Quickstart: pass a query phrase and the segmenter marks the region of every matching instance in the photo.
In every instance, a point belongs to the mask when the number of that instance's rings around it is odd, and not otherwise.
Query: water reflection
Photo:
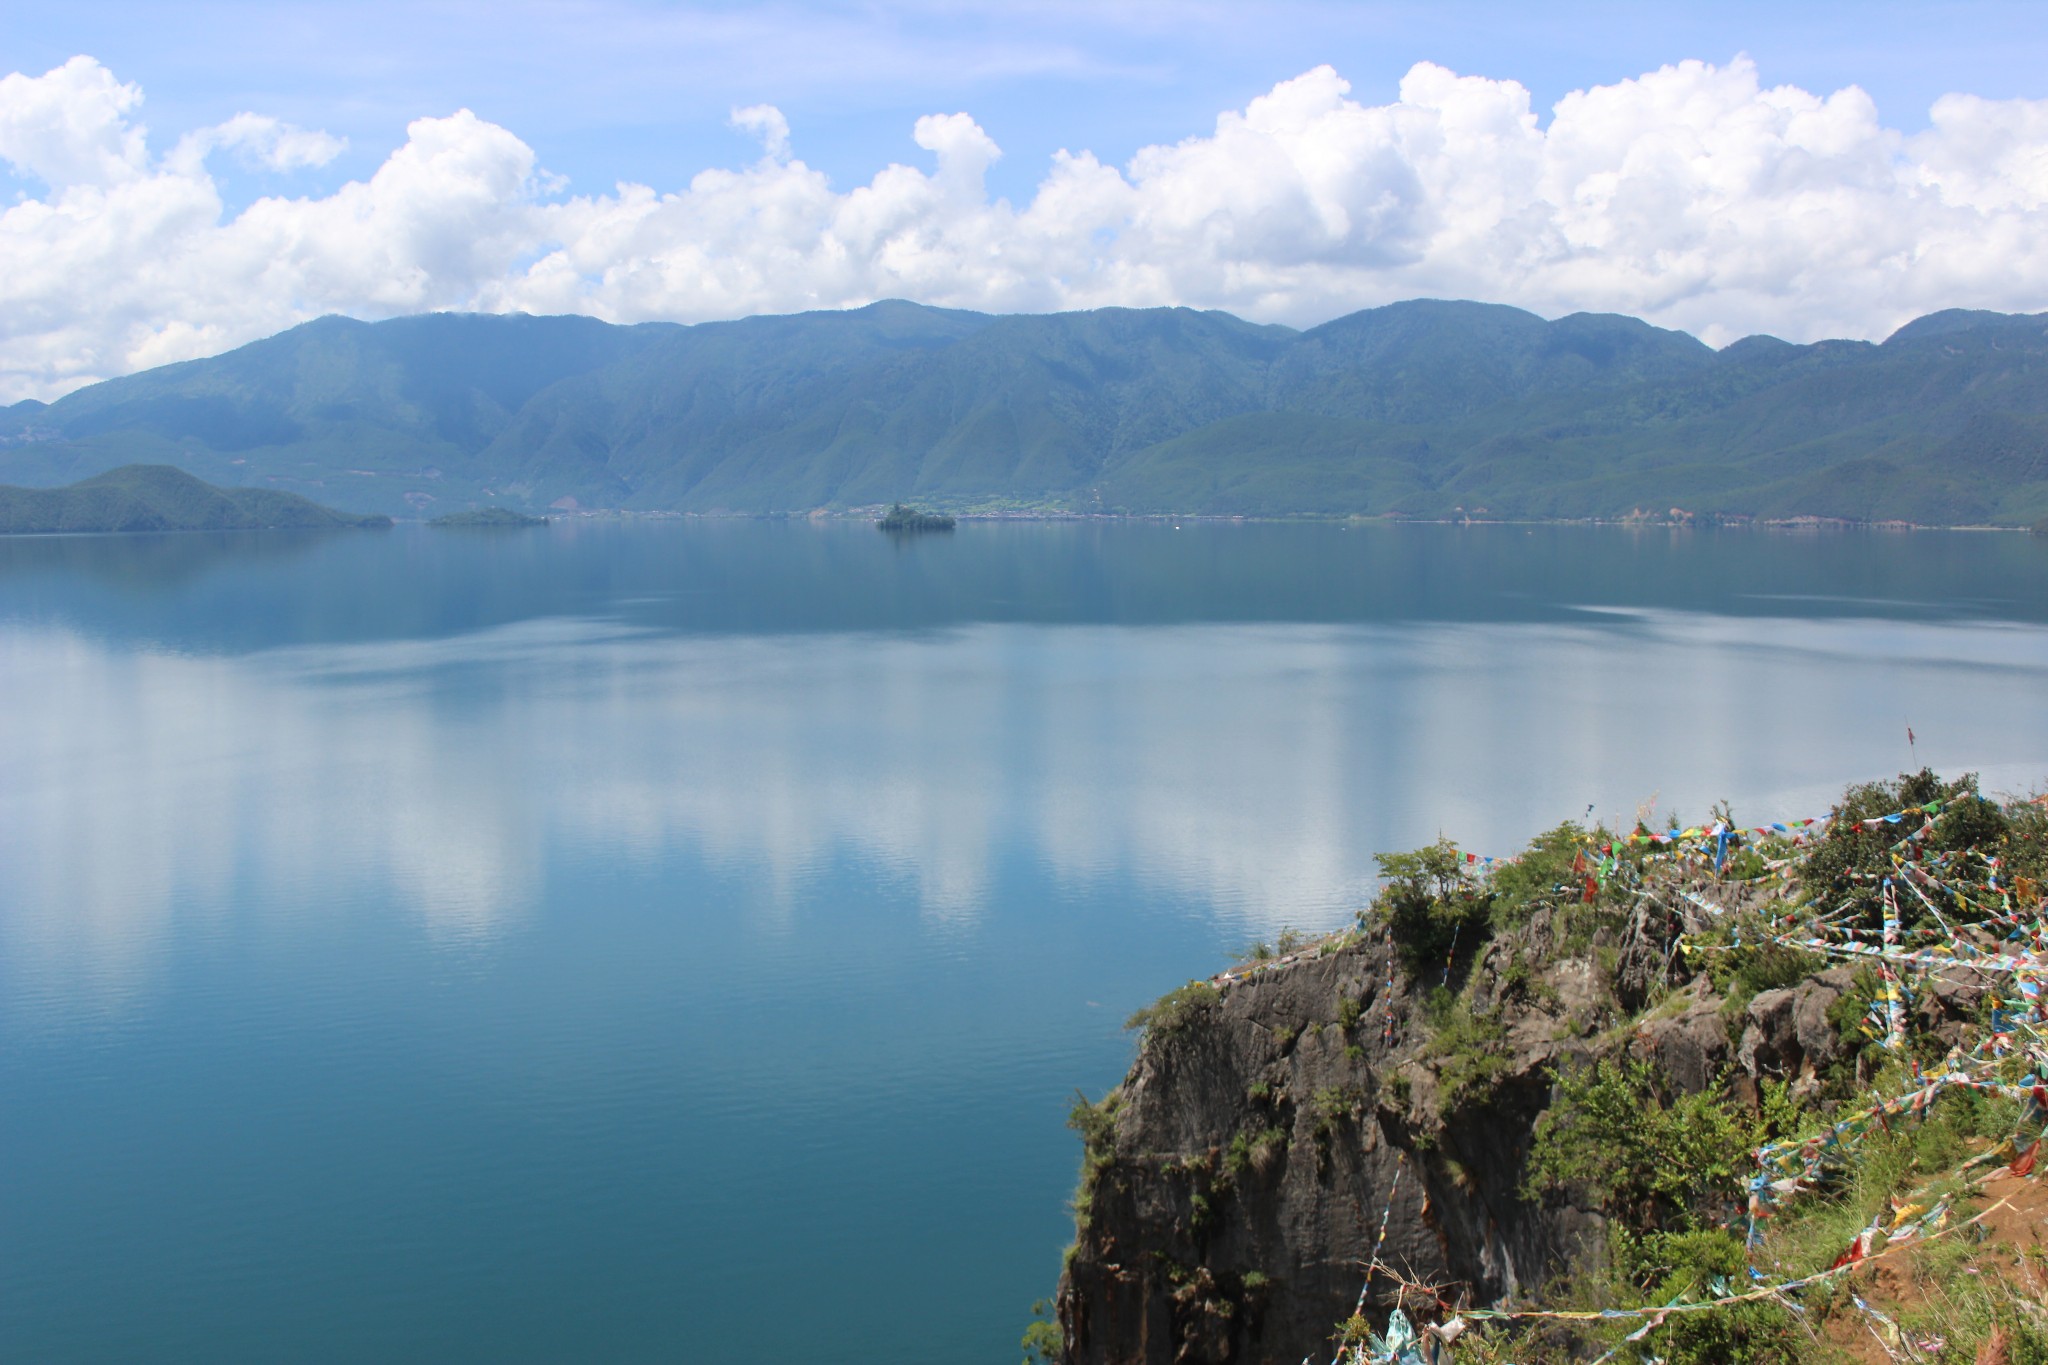
[[[1542,824],[1588,807],[1622,820],[1647,800],[1693,813],[1724,797],[1760,817],[1817,810],[1845,779],[1904,767],[1907,722],[1937,766],[1987,768],[1991,785],[2024,786],[2048,774],[2048,631],[2010,624],[1784,620],[1625,610],[1563,624],[1048,626],[981,624],[937,631],[723,637],[677,634],[599,618],[547,618],[451,637],[302,645],[231,655],[116,648],[66,627],[17,627],[0,636],[0,919],[8,971],[43,1009],[116,1010],[143,986],[181,921],[197,932],[236,905],[296,923],[365,906],[397,906],[437,942],[478,947],[552,900],[573,906],[576,867],[624,864],[660,877],[683,858],[744,889],[761,933],[787,932],[798,902],[832,903],[848,865],[908,892],[935,930],[968,933],[996,902],[996,866],[1020,858],[1078,890],[1134,882],[1162,901],[1195,905],[1241,936],[1340,923],[1372,884],[1372,853],[1449,833],[1482,850],[1511,850]]]
[[[1720,797],[1758,815],[1818,810],[1846,779],[1897,771],[1911,722],[1924,760],[2020,786],[2048,776],[2048,548],[2017,537],[1766,537],[1602,534],[1577,528],[981,527],[899,548],[863,527],[743,524],[555,526],[529,535],[0,540],[0,1226],[0,1356],[93,1362],[292,1358],[563,1360],[601,1339],[616,1360],[745,1359],[802,1350],[918,1286],[920,1313],[860,1335],[849,1357],[908,1365],[999,1358],[1057,1265],[1075,1149],[1060,1119],[1073,1087],[1106,1088],[1129,1059],[1122,1016],[1257,934],[1342,923],[1371,884],[1372,854],[1446,833],[1493,852],[1586,805],[1623,818],[1646,799],[1696,815]]]
[[[2048,540],[2023,535],[1622,531],[1610,528],[1290,525],[981,524],[902,546],[858,523],[568,522],[514,535],[451,535],[415,526],[375,532],[105,537],[0,537],[0,621],[55,621],[126,646],[144,642],[184,652],[251,652],[280,646],[455,637],[540,619],[606,614],[651,629],[687,634],[743,635],[949,628],[986,623],[1093,625],[1422,622],[1567,623],[1596,606],[1801,619],[2003,619],[2048,624]]]

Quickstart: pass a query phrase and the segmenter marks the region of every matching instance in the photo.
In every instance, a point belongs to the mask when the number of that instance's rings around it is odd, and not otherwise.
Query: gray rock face
[[[1549,1100],[1554,1028],[1509,1028],[1495,1074],[1447,1107],[1439,1078],[1445,1060],[1424,1055],[1416,995],[1401,987],[1388,996],[1385,949],[1360,944],[1251,975],[1179,1027],[1150,1035],[1125,1083],[1112,1154],[1095,1181],[1090,1214],[1060,1288],[1059,1311],[1073,1362],[1295,1362],[1323,1346],[1357,1300],[1374,1257],[1410,1280],[1462,1288],[1476,1299],[1493,1299],[1544,1278],[1600,1240],[1600,1220],[1563,1202],[1526,1200],[1520,1189],[1533,1124]],[[1394,1279],[1375,1272],[1366,1302],[1382,1311],[1393,1303]]]
[[[1648,1061],[1671,1090],[1695,1093],[1728,1082],[1754,1099],[1763,1078],[1812,1078],[1844,1055],[1827,1015],[1856,979],[1843,968],[1756,997],[1732,1020],[1707,976],[1687,977],[1669,949],[1668,921],[1621,921],[1587,939],[1547,909],[1467,963],[1458,1001],[1430,1000],[1440,968],[1411,983],[1380,941],[1340,940],[1257,970],[1218,977],[1219,995],[1149,1033],[1124,1084],[1112,1131],[1097,1147],[1086,1210],[1056,1301],[1070,1365],[1289,1365],[1325,1353],[1360,1299],[1376,1323],[1394,1303],[1397,1279],[1438,1287],[1445,1299],[1478,1304],[1525,1292],[1604,1253],[1606,1221],[1574,1191],[1524,1189],[1529,1156],[1559,1068],[1607,1057]],[[1975,1002],[1960,987],[1919,1001],[1919,1009],[1961,1017]],[[1640,1003],[1672,990],[1636,1028],[1622,1027]]]
[[[1817,1071],[1835,1062],[1843,1053],[1842,1043],[1828,1017],[1829,1011],[1849,989],[1856,974],[1849,968],[1836,968],[1792,987],[1762,992],[1749,1002],[1737,1060],[1746,1073],[1755,1078],[1788,1078],[1811,1084]]]
[[[1701,977],[1672,999],[1679,1012],[1647,1021],[1638,1030],[1632,1052],[1659,1067],[1679,1089],[1691,1094],[1707,1089],[1721,1074],[1729,1062],[1730,1041],[1722,1013],[1720,998],[1712,994],[1708,982]]]

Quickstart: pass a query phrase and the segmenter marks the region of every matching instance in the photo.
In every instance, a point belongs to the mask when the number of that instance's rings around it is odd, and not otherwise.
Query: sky
[[[1246,0],[719,4],[608,0],[134,4],[11,5],[1,34],[0,160],[0,402],[53,397],[96,379],[223,350],[328,312],[373,318],[437,309],[585,313],[621,322],[708,319],[905,299],[997,311],[1184,304],[1302,327],[1405,297],[1475,297],[1557,316],[1579,310],[1625,312],[1723,344],[1744,335],[1881,337],[1908,319],[1947,306],[2048,311],[2048,6],[2033,0],[1682,3]]]

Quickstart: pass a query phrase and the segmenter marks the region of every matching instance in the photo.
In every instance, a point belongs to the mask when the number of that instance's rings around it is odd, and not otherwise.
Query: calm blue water
[[[979,524],[904,544],[846,525],[651,522],[558,525],[533,533],[0,540],[0,1359],[41,1361],[436,1360],[1003,1362],[1057,1271],[1077,1150],[1061,1123],[1072,1089],[1103,1090],[1128,1060],[1131,1009],[1280,926],[1335,927],[1370,893],[1373,853],[1449,834],[1492,852],[1568,815],[1700,814],[1717,798],[1758,819],[1818,812],[1846,780],[1895,773],[1911,756],[2016,789],[2048,778],[2048,544],[2018,536],[1675,534],[1576,529]]]

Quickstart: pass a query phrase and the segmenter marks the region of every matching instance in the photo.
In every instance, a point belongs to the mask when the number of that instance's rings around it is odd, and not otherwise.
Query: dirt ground
[[[2028,1177],[2014,1176],[2004,1167],[1982,1184],[1977,1209],[1988,1211],[1979,1225],[1982,1234],[1975,1253],[1956,1275],[1999,1276],[2020,1287],[2035,1303],[2048,1303],[2048,1177],[2048,1148],[2044,1148],[2042,1161]],[[1850,1288],[1873,1308],[1895,1321],[1924,1308],[1944,1287],[1915,1272],[1916,1251],[1904,1248],[1848,1276]],[[1900,1360],[1928,1360],[1932,1355],[1887,1347],[1880,1339],[1881,1325],[1852,1309],[1833,1316],[1823,1336],[1850,1358],[1871,1365],[1891,1365]],[[1980,1365],[2005,1365],[2003,1356],[1987,1344],[1988,1355],[1979,1355]],[[1968,1230],[1955,1235],[1972,1237]]]

